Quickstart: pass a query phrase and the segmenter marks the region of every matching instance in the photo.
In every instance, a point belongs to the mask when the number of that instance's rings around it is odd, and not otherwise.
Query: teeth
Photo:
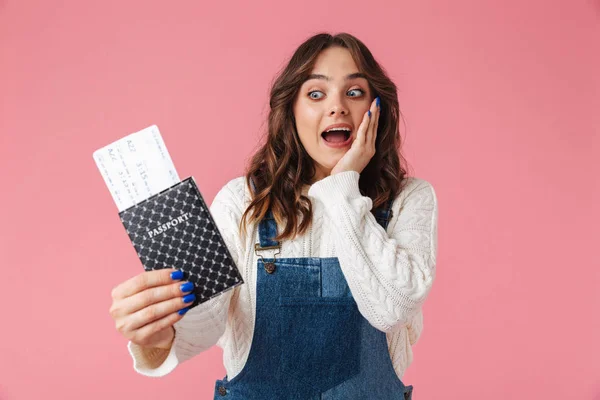
[[[350,131],[350,129],[349,128],[341,127],[339,128],[333,128],[326,131],[326,132],[337,131]]]

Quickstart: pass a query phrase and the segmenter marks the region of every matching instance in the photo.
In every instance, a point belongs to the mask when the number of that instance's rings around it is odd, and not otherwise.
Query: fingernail
[[[377,97],[376,98],[376,106],[379,107],[380,105],[380,100],[379,96]]]
[[[186,303],[193,302],[196,298],[195,294],[190,294],[183,297],[183,302]]]
[[[371,114],[371,112],[369,109],[368,111],[368,115],[370,118]]]
[[[186,308],[179,310],[178,313],[180,315],[184,315],[189,309],[189,307],[186,307]]]
[[[194,286],[195,285],[191,282],[186,282],[180,286],[182,292],[189,292],[193,290]]]
[[[177,270],[173,272],[172,271],[171,276],[170,274],[172,280],[178,280],[183,278],[183,272],[181,270]]]

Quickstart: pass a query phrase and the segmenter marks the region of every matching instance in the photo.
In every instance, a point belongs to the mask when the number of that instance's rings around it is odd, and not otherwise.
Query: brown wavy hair
[[[274,240],[290,239],[306,232],[312,220],[312,206],[310,200],[302,194],[302,186],[312,183],[315,172],[314,162],[302,145],[296,129],[293,111],[293,103],[301,86],[311,72],[320,52],[332,46],[339,46],[349,51],[359,69],[367,78],[373,97],[379,96],[381,100],[375,155],[360,174],[359,187],[362,194],[373,199],[373,210],[399,194],[406,175],[404,165],[406,161],[400,152],[401,144],[399,129],[400,114],[396,86],[377,62],[369,50],[360,40],[348,33],[331,34],[319,33],[309,38],[298,47],[287,64],[273,82],[270,92],[270,106],[266,141],[253,156],[245,173],[246,183],[252,194],[251,202],[241,218],[240,229],[245,236],[247,223],[254,223],[261,220],[270,208],[278,225],[285,228]],[[250,178],[256,188],[251,187]]]

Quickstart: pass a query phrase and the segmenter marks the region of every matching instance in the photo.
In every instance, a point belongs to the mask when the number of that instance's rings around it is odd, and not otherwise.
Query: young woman
[[[231,180],[217,194],[210,210],[246,283],[188,311],[184,306],[194,300],[192,282],[181,284],[182,272],[171,269],[144,272],[115,287],[111,312],[118,330],[128,339],[135,370],[147,376],[163,376],[180,364],[217,344],[223,349],[227,376],[215,383],[214,399],[345,399],[410,399],[413,387],[403,384],[401,377],[412,360],[411,346],[418,340],[422,327],[422,306],[434,282],[437,245],[437,205],[435,191],[427,181],[408,176],[400,161],[399,110],[396,88],[362,42],[348,34],[317,34],[300,45],[271,88],[267,142],[254,156],[245,176]]]

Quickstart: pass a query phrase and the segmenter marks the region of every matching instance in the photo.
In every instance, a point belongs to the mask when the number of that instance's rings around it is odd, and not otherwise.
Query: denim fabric
[[[264,258],[257,262],[257,296],[255,328],[248,359],[242,371],[230,381],[226,377],[216,381],[214,399],[255,400],[376,400],[411,399],[413,387],[404,385],[395,373],[390,357],[385,333],[376,329],[360,314],[341,269],[337,258]],[[260,247],[278,245],[273,239],[278,229],[270,211],[259,225]],[[374,211],[377,220],[385,229],[391,216],[391,201],[386,208]],[[265,264],[274,262],[276,268],[271,274],[266,271]]]
[[[259,225],[259,241],[261,247],[266,247],[278,245],[278,242],[272,239],[277,235],[277,226],[272,213],[271,209],[269,209]]]

